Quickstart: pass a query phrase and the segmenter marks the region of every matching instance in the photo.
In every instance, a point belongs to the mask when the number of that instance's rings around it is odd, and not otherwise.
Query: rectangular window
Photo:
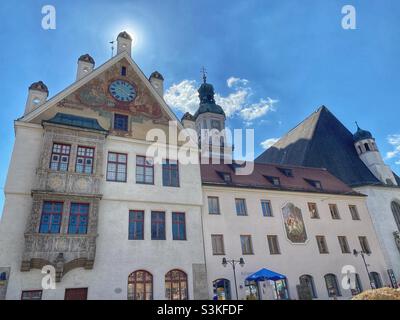
[[[235,199],[236,211],[236,212],[238,216],[245,216],[247,215],[247,211],[245,199],[241,199],[237,198]]]
[[[128,239],[131,240],[144,240],[144,211],[138,210],[130,210],[129,213],[129,234]]]
[[[79,203],[71,203],[69,222],[68,231],[69,234],[85,234],[87,233],[89,213],[89,204]]]
[[[45,201],[43,204],[39,233],[59,233],[60,231],[61,222],[63,206],[63,202]]]
[[[367,239],[365,236],[359,236],[359,240],[361,247],[361,249],[364,253],[369,254],[371,253],[370,247]]]
[[[317,244],[318,244],[319,252],[322,254],[327,254],[329,253],[326,241],[325,236],[316,236]]]
[[[64,301],[65,300],[87,300],[87,298],[88,288],[67,288],[69,289],[65,289]]]
[[[329,207],[332,218],[333,219],[337,220],[341,218],[340,217],[337,206],[336,204],[329,204]]]
[[[128,155],[119,153],[109,152],[108,154],[107,175],[107,181],[126,182],[127,172],[127,156]]]
[[[153,158],[151,158],[143,156],[136,156],[136,183],[147,184],[154,184],[154,165]]]
[[[271,203],[269,200],[261,200],[261,204],[263,216],[266,217],[271,217],[273,216],[272,212]]]
[[[347,238],[344,236],[338,236],[338,238],[342,253],[346,254],[347,253],[351,253],[350,250],[350,248],[348,244]]]
[[[254,254],[253,249],[251,236],[249,235],[241,235],[240,237],[242,250],[242,254],[245,255],[250,255]]]
[[[166,186],[179,187],[179,173],[178,162],[175,160],[164,159],[163,162],[162,166],[163,176],[163,186]]]
[[[117,130],[124,131],[128,131],[128,117],[127,115],[115,114],[114,115],[114,129]]]
[[[42,290],[28,290],[26,291],[22,291],[21,298],[21,300],[42,300]]]
[[[267,238],[269,249],[271,255],[276,254],[280,254],[280,250],[278,241],[278,237],[275,235],[268,235]]]
[[[94,155],[94,151],[95,149],[91,147],[86,147],[78,146],[77,153],[76,166],[75,170],[77,173],[81,173],[92,174],[93,172]]]
[[[224,246],[224,242],[223,235],[217,235],[213,234],[215,235],[211,235],[212,245],[212,249],[213,255],[224,255],[225,253]]]
[[[219,199],[218,197],[208,197],[208,206],[209,214],[215,214],[219,215],[220,214]]]
[[[173,236],[173,240],[186,240],[186,228],[185,217],[185,213],[176,212],[172,212],[172,226]]]
[[[354,205],[349,205],[349,209],[351,214],[352,219],[355,220],[360,220],[359,214],[356,206]]]
[[[71,146],[69,145],[64,144],[54,143],[52,149],[52,151],[50,163],[50,169],[58,171],[68,171],[69,160],[70,156],[70,152]]]
[[[316,203],[310,203],[309,201],[308,206],[309,211],[310,215],[310,218],[313,219],[319,219],[319,215],[318,210]]]
[[[165,226],[165,212],[164,212],[155,211],[151,212],[151,236],[152,240],[164,240],[166,239]]]
[[[125,66],[122,66],[121,69],[121,74],[122,76],[126,76],[127,72],[126,73],[127,70]]]

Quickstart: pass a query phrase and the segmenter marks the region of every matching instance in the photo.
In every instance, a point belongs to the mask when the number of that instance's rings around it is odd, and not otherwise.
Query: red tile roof
[[[274,190],[278,190],[321,193],[355,195],[363,195],[356,192],[340,180],[331,174],[325,169],[295,166],[268,164],[254,163],[254,171],[249,175],[237,175],[234,170],[234,166],[226,164],[201,164],[201,170],[202,184],[207,185],[222,186],[238,188],[250,188]],[[280,181],[280,186],[275,186],[269,181],[267,177],[278,177]],[[292,170],[293,176],[291,177],[285,175],[279,168],[286,168]],[[221,173],[230,173],[231,177],[231,182],[225,182]],[[323,188],[319,189],[309,183],[310,180],[320,182]]]

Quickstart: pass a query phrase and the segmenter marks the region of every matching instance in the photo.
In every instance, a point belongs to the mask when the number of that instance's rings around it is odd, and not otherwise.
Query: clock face
[[[136,96],[136,91],[133,85],[126,81],[120,80],[114,80],[109,86],[109,91],[114,98],[119,101],[124,102],[130,102],[134,100]]]

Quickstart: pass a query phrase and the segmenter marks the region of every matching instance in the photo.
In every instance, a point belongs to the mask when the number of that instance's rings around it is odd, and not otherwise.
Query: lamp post
[[[225,258],[222,259],[222,264],[225,268],[226,267],[228,263],[232,266],[234,275],[235,289],[236,295],[236,299],[239,300],[238,293],[236,275],[236,265],[238,264],[242,267],[243,267],[245,263],[243,258],[242,257],[238,260],[231,259],[233,260],[228,260]]]
[[[364,265],[367,273],[368,275],[369,280],[371,288],[371,289],[375,289],[375,286],[371,278],[371,276],[368,268],[368,264],[367,264],[365,259],[365,255],[370,255],[370,253],[362,251],[358,251],[355,249],[353,249],[353,254],[356,258],[357,257],[359,253],[360,254],[363,260]]]

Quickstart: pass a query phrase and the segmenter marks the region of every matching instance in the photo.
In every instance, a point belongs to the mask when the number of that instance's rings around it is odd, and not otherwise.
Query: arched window
[[[398,202],[394,201],[392,201],[391,206],[392,212],[394,216],[394,218],[396,222],[399,232],[400,230],[400,204]]]
[[[226,279],[218,279],[213,281],[214,297],[216,296],[217,298],[217,300],[232,300],[231,293],[230,281]]]
[[[301,286],[305,286],[309,288],[309,292],[311,293],[312,298],[317,298],[316,290],[315,287],[313,277],[310,275],[303,275],[299,277],[300,284]]]
[[[166,298],[169,300],[188,300],[188,293],[187,274],[180,270],[175,269],[168,272],[165,276],[165,282]]]
[[[363,151],[362,150],[361,145],[358,145],[358,153],[361,154],[362,154]]]
[[[354,281],[354,287],[351,287],[351,292],[353,296],[358,294],[362,292],[363,291],[362,286],[361,280],[359,275],[360,274],[356,273],[353,275],[355,276]]]
[[[382,288],[382,283],[379,273],[375,272],[371,272],[370,274],[372,283],[373,283],[376,289],[381,288]]]
[[[327,274],[324,276],[325,280],[326,286],[328,293],[329,297],[341,296],[340,290],[338,284],[336,275],[332,274]]]
[[[370,151],[370,147],[368,143],[365,143],[364,146],[366,150],[366,151]]]
[[[144,270],[139,270],[130,274],[128,278],[128,300],[153,300],[153,279],[152,274]]]

